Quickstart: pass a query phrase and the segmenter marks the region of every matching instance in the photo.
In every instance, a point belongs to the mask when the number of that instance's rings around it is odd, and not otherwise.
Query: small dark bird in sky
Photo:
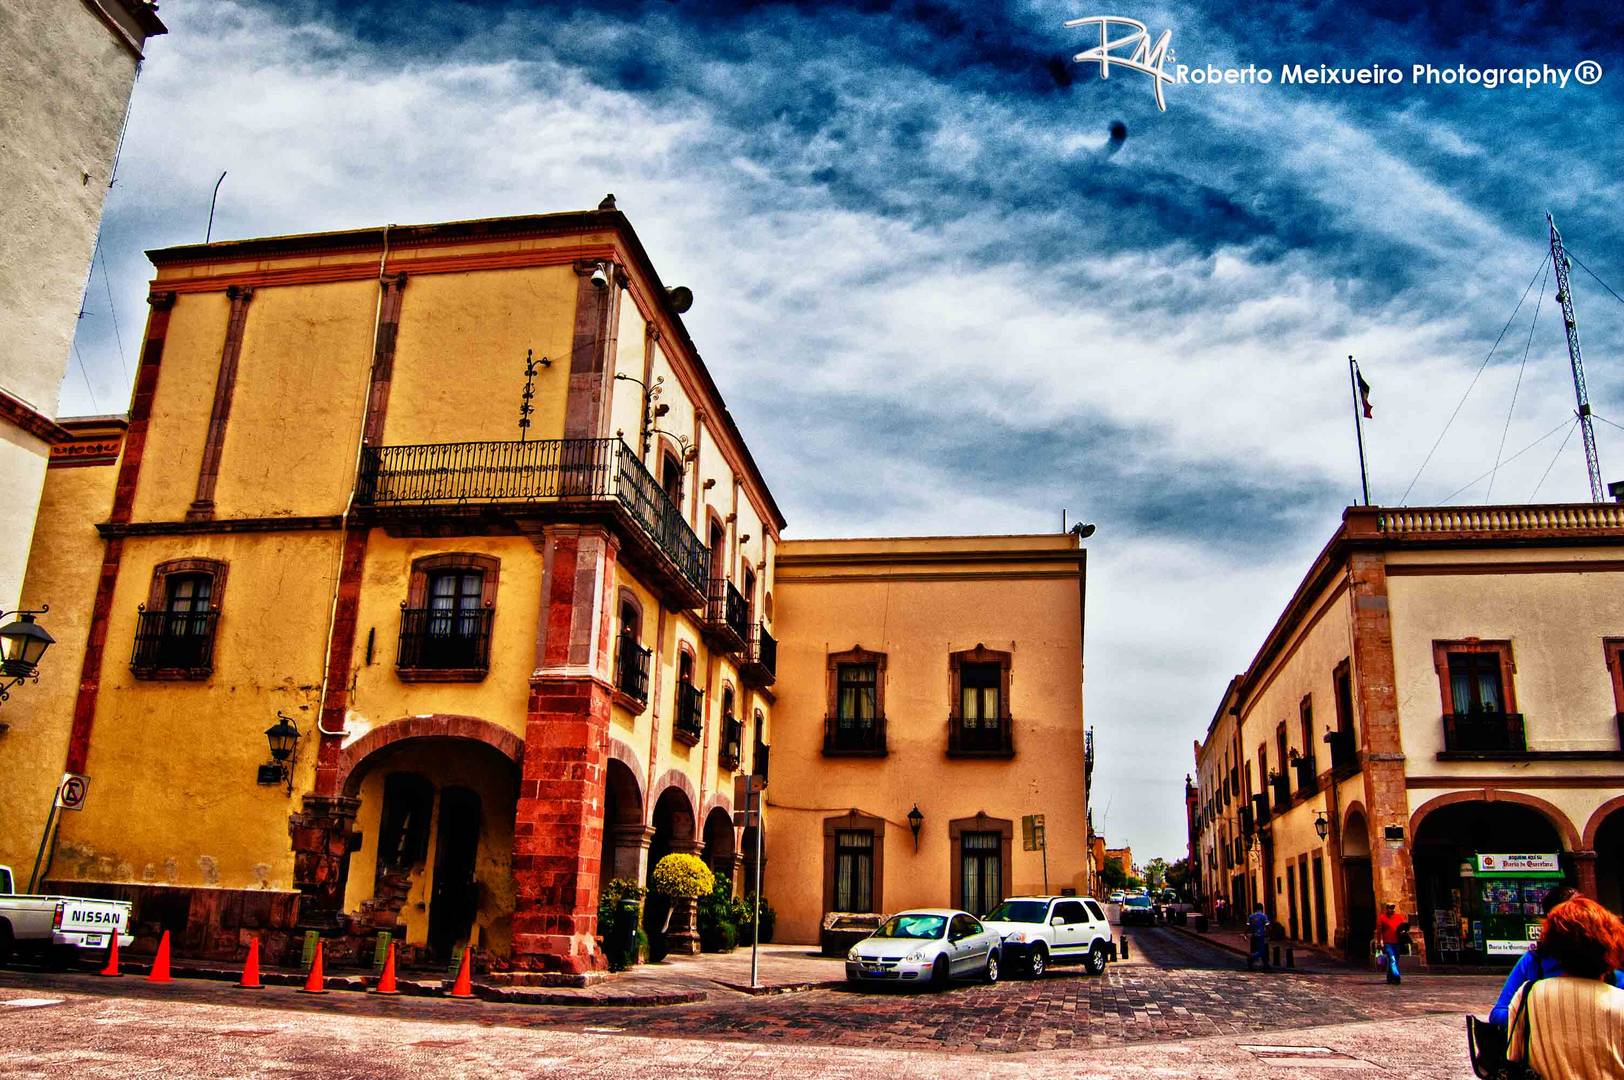
[[[1113,155],[1124,145],[1127,135],[1127,129],[1125,123],[1120,120],[1113,120],[1109,128],[1109,141],[1106,151],[1108,155]]]

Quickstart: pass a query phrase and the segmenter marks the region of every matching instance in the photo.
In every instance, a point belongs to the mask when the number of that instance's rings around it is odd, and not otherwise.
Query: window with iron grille
[[[995,832],[966,832],[961,834],[961,862],[960,869],[963,909],[979,917],[983,916],[1002,901],[1002,835]]]
[[[479,681],[489,668],[491,633],[500,563],[493,557],[471,553],[448,553],[414,560],[407,599],[403,601],[397,655],[398,676],[407,681]]]
[[[148,602],[139,608],[131,668],[136,677],[147,679],[202,679],[212,671],[214,639],[226,569],[225,564],[211,559],[187,558],[155,566]]]

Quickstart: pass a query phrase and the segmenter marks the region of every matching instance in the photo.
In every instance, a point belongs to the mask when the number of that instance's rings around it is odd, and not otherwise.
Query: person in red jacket
[[[1376,932],[1378,940],[1382,947],[1384,959],[1387,969],[1386,980],[1389,985],[1398,985],[1402,981],[1398,964],[1398,951],[1400,942],[1407,929],[1407,921],[1396,913],[1396,905],[1388,902],[1377,919]]]

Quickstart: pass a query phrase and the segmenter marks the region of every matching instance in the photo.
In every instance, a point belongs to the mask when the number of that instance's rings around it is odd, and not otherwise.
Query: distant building
[[[153,4],[142,0],[0,0],[0,192],[0,327],[0,505],[6,509],[0,529],[0,611],[16,608],[51,447],[75,442],[71,433],[56,423],[60,389],[69,360],[102,213],[135,77],[147,38],[166,32]],[[60,605],[65,596],[42,598]]]
[[[1118,862],[1123,872],[1134,877],[1139,875],[1132,858],[1131,845],[1118,848],[1107,848],[1104,853],[1104,858],[1106,863],[1114,860]]]
[[[1538,926],[1538,899],[1555,883],[1567,880],[1617,911],[1624,903],[1624,506],[1585,504],[1418,509],[1351,507],[1245,672],[1230,683],[1196,751],[1197,843],[1207,909],[1222,895],[1240,912],[1259,901],[1294,940],[1333,945],[1359,957],[1369,951],[1376,910],[1388,902],[1410,917],[1416,950],[1447,960],[1509,961],[1523,952]]]

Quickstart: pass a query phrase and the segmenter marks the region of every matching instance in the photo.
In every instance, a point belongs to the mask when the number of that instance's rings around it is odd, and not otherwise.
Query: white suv
[[[1008,897],[982,920],[985,929],[998,932],[1003,938],[1002,954],[1008,966],[1023,968],[1032,978],[1040,977],[1050,964],[1082,963],[1089,974],[1102,975],[1108,961],[1116,957],[1110,924],[1102,907],[1093,898],[1065,896]]]

